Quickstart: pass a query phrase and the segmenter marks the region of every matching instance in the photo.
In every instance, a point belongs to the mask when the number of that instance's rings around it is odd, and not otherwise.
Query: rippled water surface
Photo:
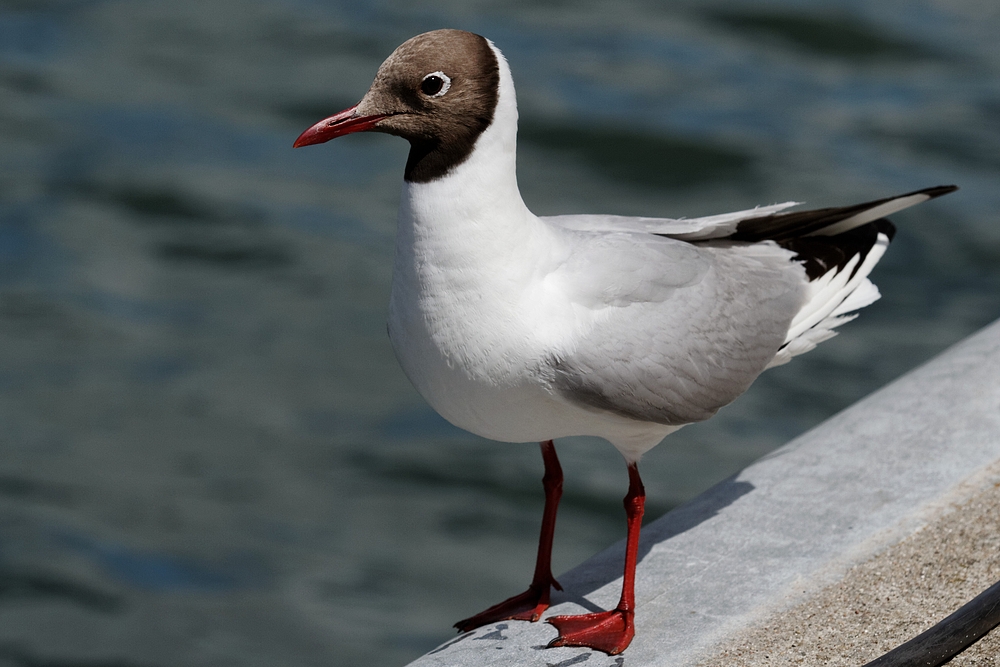
[[[521,108],[520,181],[526,202],[538,213],[591,212],[691,216],[792,199],[819,206],[849,203],[943,183],[959,183],[962,191],[896,216],[900,234],[874,276],[885,297],[831,342],[760,379],[748,394],[709,422],[681,430],[644,460],[651,518],[692,496],[1000,316],[1000,6],[991,0],[719,2],[425,2],[0,0],[0,663],[15,665],[401,665],[451,636],[450,623],[524,588],[531,573],[541,502],[537,446],[487,443],[450,426],[428,409],[397,368],[384,329],[397,198],[407,146],[391,136],[352,136],[318,148],[290,150],[300,130],[360,98],[380,62],[398,43],[421,31],[450,25],[492,37],[512,65]],[[582,439],[560,446],[568,481],[556,539],[555,570],[565,570],[623,535],[624,465],[606,443]]]

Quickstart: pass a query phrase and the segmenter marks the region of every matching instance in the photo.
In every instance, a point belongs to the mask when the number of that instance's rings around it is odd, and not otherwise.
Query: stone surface
[[[1000,326],[997,322],[681,507],[644,527],[637,573],[636,639],[622,656],[613,657],[581,648],[544,649],[557,631],[545,623],[507,622],[484,627],[450,641],[411,664],[415,667],[511,665],[558,667],[585,663],[589,666],[697,665],[726,649],[735,639],[796,607],[843,578],[848,571],[930,524],[983,486],[1000,458]],[[548,615],[590,611],[613,607],[619,594],[623,543],[618,543],[559,578],[565,589]]]
[[[814,594],[800,604],[759,621],[727,642],[717,653],[702,661],[703,666],[752,667],[788,667],[795,665],[838,667],[858,667],[915,637],[1000,580],[1000,465],[993,465],[982,484],[971,497],[945,509],[937,519],[900,542],[851,569],[843,579]],[[1000,664],[1000,627],[950,661],[950,667],[992,666]]]

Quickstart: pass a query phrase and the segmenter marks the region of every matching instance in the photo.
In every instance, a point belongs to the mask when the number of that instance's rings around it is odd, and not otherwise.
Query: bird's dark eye
[[[430,97],[439,97],[445,94],[451,86],[451,79],[442,72],[438,71],[426,75],[421,82],[420,87],[422,93]]]
[[[432,75],[424,79],[421,84],[421,89],[423,93],[429,96],[436,94],[443,88],[444,82],[440,77]]]

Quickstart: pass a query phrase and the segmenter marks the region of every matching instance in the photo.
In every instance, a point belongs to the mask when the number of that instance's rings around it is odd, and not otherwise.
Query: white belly
[[[390,338],[399,363],[415,387],[434,409],[452,424],[485,438],[507,442],[540,441],[575,435],[590,435],[606,438],[631,460],[636,460],[666,436],[681,427],[642,422],[578,406],[555,394],[546,383],[539,365],[543,362],[529,333],[520,333],[511,319],[479,327],[467,325],[482,313],[469,312],[446,322],[423,310],[433,301],[405,298],[406,288],[394,279],[388,326]],[[454,305],[449,310],[456,313]]]
[[[397,359],[408,378],[433,408],[454,425],[484,437],[507,442],[522,442],[559,437],[551,433],[559,414],[568,410],[540,382],[527,360],[528,340],[523,337],[518,342],[517,335],[499,336],[497,330],[483,331],[469,321],[473,313],[459,314],[452,305],[448,320],[437,319],[433,313],[433,299],[403,298],[398,282],[394,280],[388,325],[389,334]]]

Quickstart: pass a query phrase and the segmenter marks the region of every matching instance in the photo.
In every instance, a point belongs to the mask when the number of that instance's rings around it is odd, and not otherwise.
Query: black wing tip
[[[850,206],[826,208],[802,211],[782,211],[758,217],[749,217],[738,222],[735,231],[728,238],[735,241],[755,242],[769,239],[777,241],[798,237],[808,236],[845,219],[869,209],[909,197],[922,196],[927,198],[914,203],[919,203],[951,193],[959,189],[957,185],[940,185]]]
[[[896,234],[896,227],[888,218],[883,218],[868,224],[873,225],[877,232],[884,234],[890,242],[893,240]]]
[[[885,217],[832,236],[818,236],[796,237],[777,241],[778,245],[796,253],[794,259],[802,264],[805,269],[809,282],[818,279],[833,269],[842,270],[855,255],[860,258],[852,273],[851,278],[858,271],[868,254],[878,241],[879,236],[884,235],[890,243],[896,232],[894,224]]]
[[[905,196],[920,194],[925,194],[931,199],[933,199],[956,191],[960,189],[958,185],[941,185],[922,189],[908,194],[910,195],[902,195]]]

